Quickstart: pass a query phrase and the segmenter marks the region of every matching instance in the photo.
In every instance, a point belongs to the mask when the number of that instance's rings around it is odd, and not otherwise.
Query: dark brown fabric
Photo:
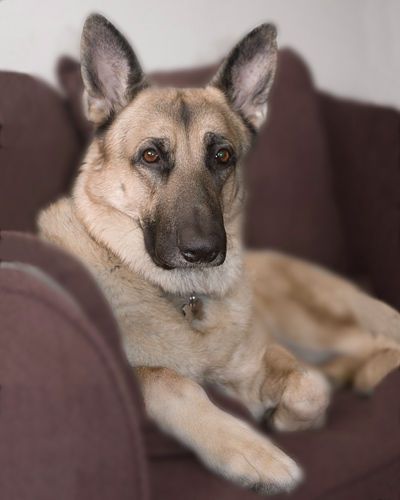
[[[260,248],[266,247],[275,248],[312,260],[336,270],[343,271],[346,267],[346,258],[342,233],[337,208],[334,201],[331,182],[331,171],[323,125],[318,106],[318,99],[309,73],[300,57],[288,50],[282,50],[279,56],[279,66],[270,102],[268,124],[261,132],[254,150],[247,161],[248,186],[250,195],[246,219],[247,241],[249,246]],[[80,65],[69,58],[63,58],[58,65],[60,80],[68,97],[76,125],[83,137],[91,137],[81,107],[83,87],[80,72]],[[194,69],[155,73],[149,77],[156,83],[165,86],[191,87],[205,85],[216,72],[218,65]]]
[[[31,272],[0,267],[0,379],[1,383],[0,440],[0,498],[10,500],[69,500],[148,499],[147,469],[141,435],[140,422],[131,392],[118,360],[97,331],[84,315],[79,307],[66,292],[61,292]]]
[[[249,185],[249,203],[245,228],[247,232],[249,245],[259,248],[273,248],[308,259],[339,271],[346,270],[346,259],[343,236],[337,208],[333,194],[331,178],[331,166],[326,145],[324,126],[321,117],[316,93],[308,71],[301,59],[291,51],[281,51],[276,79],[271,95],[268,119],[247,162],[247,170]]]
[[[394,110],[337,99],[326,95],[321,95],[321,108],[324,115],[333,167],[334,183],[349,251],[349,259],[353,273],[367,273],[370,277],[377,295],[400,309],[400,114]]]
[[[0,262],[16,262],[30,265],[44,272],[73,297],[91,323],[98,331],[120,361],[120,367],[124,370],[127,381],[131,386],[132,398],[135,398],[135,404],[142,424],[147,425],[144,414],[144,406],[140,391],[132,375],[132,370],[122,350],[119,331],[115,318],[107,301],[103,296],[93,278],[83,265],[72,256],[66,253],[59,248],[32,235],[7,231],[1,231],[0,236]]]
[[[83,83],[80,74],[80,64],[75,60],[64,55],[59,61],[57,65],[57,73],[59,80],[61,86],[67,99],[68,109],[74,122],[81,142],[84,148],[92,136],[92,126],[85,117],[82,103]]]
[[[32,235],[9,231],[2,231],[0,235],[0,262],[18,262],[35,266],[50,276],[60,285],[74,297],[88,318],[102,334],[115,352],[120,351],[120,345],[117,325],[108,303],[100,292],[91,275],[76,259],[59,248]]]
[[[303,464],[308,478],[293,498],[297,500],[324,499],[325,495],[337,499],[348,498],[348,491],[354,491],[354,500],[376,500],[380,498],[395,498],[393,493],[400,494],[400,480],[397,476],[397,489],[393,491],[393,485],[396,481],[391,474],[400,466],[400,428],[399,424],[400,406],[399,390],[400,386],[400,372],[398,369],[382,383],[371,398],[360,397],[349,391],[344,391],[336,395],[329,413],[327,425],[321,431],[298,433],[294,435],[281,435],[274,437],[283,447]],[[377,485],[376,478],[380,474],[380,480]]]
[[[76,166],[82,153],[76,132],[65,106],[60,96],[43,82],[23,74],[0,72],[0,229],[33,230],[35,217],[39,209],[65,191],[72,178]]]

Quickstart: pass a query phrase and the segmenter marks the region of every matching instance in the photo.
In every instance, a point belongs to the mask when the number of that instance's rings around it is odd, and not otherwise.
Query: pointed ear
[[[261,126],[266,117],[268,95],[274,79],[277,61],[276,27],[269,24],[263,24],[253,30],[236,45],[222,64],[210,84],[218,88],[225,94],[233,108],[256,130]]]
[[[129,102],[140,89],[146,86],[145,77],[135,54],[126,39],[110,22],[101,15],[93,14],[86,19],[83,30],[81,41],[81,71],[85,89],[84,102],[88,119],[98,126],[102,124],[129,103]]]

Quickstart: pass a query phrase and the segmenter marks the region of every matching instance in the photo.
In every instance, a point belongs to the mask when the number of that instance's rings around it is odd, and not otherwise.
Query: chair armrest
[[[120,347],[116,326],[112,331],[113,317],[107,318],[107,310],[99,312],[100,322],[91,309],[96,302],[99,307],[108,307],[88,273],[72,258],[31,236],[3,233],[0,243],[0,440],[0,497],[12,500],[39,498],[43,500],[58,499],[97,500],[113,498],[147,500],[148,496],[147,463],[143,440],[143,407],[139,391]],[[90,300],[78,301],[78,295],[83,292],[90,294]]]

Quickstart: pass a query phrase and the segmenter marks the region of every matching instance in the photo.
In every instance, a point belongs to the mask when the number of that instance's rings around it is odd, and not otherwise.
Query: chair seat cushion
[[[398,500],[400,492],[400,427],[399,423],[400,407],[400,370],[387,377],[370,398],[362,398],[349,391],[342,391],[334,397],[326,425],[321,430],[282,434],[273,433],[270,437],[302,465],[306,476],[304,483],[293,493],[273,496],[278,499],[309,500]],[[150,444],[155,453],[150,462],[150,472],[155,500],[178,498],[196,500],[247,500],[261,498],[257,494],[235,486],[207,470],[193,455],[187,452],[168,437],[160,434],[158,442],[154,433]],[[220,400],[221,406],[233,409],[231,402],[227,404]],[[235,413],[245,413],[236,409]]]

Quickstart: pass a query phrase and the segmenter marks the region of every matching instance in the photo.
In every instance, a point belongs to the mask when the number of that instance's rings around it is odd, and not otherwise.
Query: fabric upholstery
[[[0,497],[8,500],[53,499],[102,500],[113,498],[148,500],[148,484],[141,433],[140,419],[132,392],[132,385],[126,378],[121,360],[111,350],[98,331],[85,315],[76,301],[64,290],[60,289],[33,268],[26,268],[19,263],[3,263],[0,267],[0,370],[1,392],[0,435]]]
[[[320,99],[329,142],[329,150],[332,161],[335,195],[337,199],[349,252],[348,263],[353,273],[364,273],[369,275],[378,295],[399,309],[400,305],[400,143],[400,116],[398,112],[380,107],[352,102],[321,94]]]
[[[124,370],[127,382],[131,385],[131,394],[135,401],[135,406],[142,426],[148,424],[144,420],[144,407],[140,391],[133,377],[131,368],[126,358],[122,352],[120,337],[116,320],[107,301],[99,289],[94,279],[81,263],[59,248],[32,235],[10,231],[2,231],[0,241],[0,262],[16,262],[33,266],[49,276],[53,280],[67,293],[72,296],[92,325],[98,330],[112,352],[119,358],[120,368]]]
[[[27,75],[0,71],[0,229],[33,230],[35,226],[35,218],[38,210],[65,191],[70,183],[77,164],[82,154],[81,146],[67,108],[57,92],[44,83]]]
[[[332,188],[331,166],[328,154],[325,133],[315,90],[309,73],[303,61],[291,51],[281,51],[275,86],[272,90],[267,123],[257,141],[255,149],[251,152],[247,166],[249,186],[249,203],[246,228],[247,228],[249,245],[261,248],[273,248],[311,260],[336,270],[343,271],[347,265],[342,230]]]
[[[0,242],[0,261],[8,262],[13,261],[34,266],[48,275],[73,296],[91,322],[99,330],[115,352],[119,352],[120,346],[118,338],[116,321],[106,300],[100,292],[89,272],[79,263],[59,248],[28,234],[10,231],[2,231]]]

